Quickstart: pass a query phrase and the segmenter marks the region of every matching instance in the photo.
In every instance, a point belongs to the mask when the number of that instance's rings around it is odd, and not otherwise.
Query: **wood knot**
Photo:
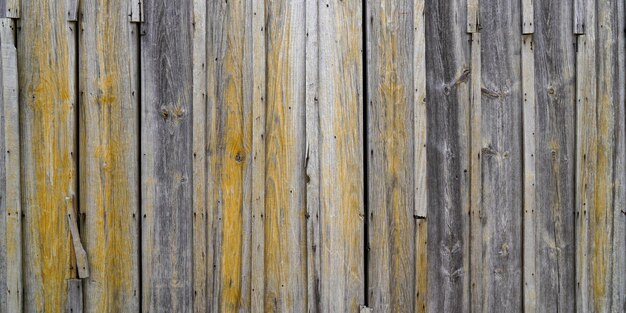
[[[245,160],[245,156],[240,152],[239,152],[235,155],[234,159],[236,159],[234,160],[240,163],[244,161]]]

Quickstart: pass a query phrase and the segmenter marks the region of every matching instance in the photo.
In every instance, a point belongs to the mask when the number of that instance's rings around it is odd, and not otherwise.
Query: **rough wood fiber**
[[[480,33],[466,34],[465,1],[458,0],[450,2],[426,2],[426,76],[428,103],[433,105],[427,105],[428,146],[427,153],[428,216],[426,220],[416,220],[419,235],[422,225],[428,223],[428,291],[426,295],[418,294],[417,298],[426,297],[429,312],[469,312],[469,213],[469,195],[470,181],[469,156],[470,124],[469,117],[470,109],[470,80],[474,74],[470,57],[470,36],[476,36]],[[418,235],[417,240],[424,240]],[[422,310],[418,305],[416,311]]]
[[[427,157],[427,142],[428,134],[426,93],[427,89],[426,75],[417,75],[413,74],[414,94],[414,177],[415,181],[414,185],[415,191],[414,202],[415,236],[415,297],[414,312],[426,312],[427,308],[428,282],[427,243],[428,222],[426,218],[428,210]],[[413,69],[414,73],[426,73],[425,22],[425,0],[413,0],[413,24],[414,42]]]
[[[65,310],[66,313],[79,313],[84,312],[83,290],[82,285],[83,280],[79,279],[67,279],[67,285],[68,301]]]
[[[264,268],[264,225],[265,203],[265,143],[266,103],[267,96],[266,87],[266,57],[265,0],[252,0],[252,27],[250,33],[252,40],[252,119],[252,212],[251,231],[252,235],[251,244],[252,248],[251,257],[251,306],[252,312],[257,313],[263,312],[264,308],[265,273]]]
[[[248,40],[249,2],[216,2],[210,5],[208,20],[211,37],[208,42],[210,49],[207,56],[210,62],[214,62],[208,73],[209,98],[207,123],[208,131],[208,162],[210,183],[207,198],[209,214],[213,214],[214,228],[209,238],[213,237],[214,247],[214,271],[212,307],[214,312],[234,312],[250,310],[250,259],[251,177],[252,120],[251,85],[248,80],[251,73]]]
[[[306,224],[305,133],[305,48],[306,44],[305,23],[305,4],[303,0],[292,1],[279,0],[266,2],[267,32],[266,43],[267,57],[266,153],[265,230],[265,290],[264,305],[267,312],[304,312],[307,306]]]
[[[20,18],[20,11],[21,7],[20,6],[20,1],[22,0],[0,0],[0,18],[12,18],[16,19]]]
[[[523,286],[524,312],[536,312],[537,293],[536,256],[536,235],[535,231],[536,227],[536,194],[535,185],[536,177],[535,162],[536,146],[535,129],[536,107],[534,58],[533,35],[522,35],[522,53],[521,51],[523,107],[522,107],[523,175],[523,252]]]
[[[320,312],[356,312],[360,304],[364,304],[364,214],[363,125],[362,30],[362,3],[357,1],[330,1],[325,4],[320,1],[319,14],[319,77],[328,78],[319,80],[318,112],[319,116],[318,150],[319,170],[319,223],[323,226],[319,243],[321,267],[320,278]],[[309,155],[315,151],[309,151]]]
[[[207,284],[207,226],[207,208],[206,195],[207,191],[206,144],[207,72],[207,47],[206,42],[207,36],[206,19],[207,9],[205,0],[193,0],[192,30],[193,50],[193,127],[192,135],[193,155],[193,275],[193,312],[198,313],[208,311]]]
[[[318,1],[306,1],[306,8],[306,92],[306,168],[307,242],[307,301],[309,313],[322,313],[321,304],[321,260],[320,241],[321,237],[320,212],[321,208],[320,197],[320,118],[319,96],[320,74],[319,68],[320,40],[319,10],[323,9]]]
[[[484,61],[481,68],[482,90],[481,102],[482,108],[482,150],[481,155],[482,195],[481,222],[483,226],[482,249],[471,252],[484,254],[482,264],[472,264],[472,266],[481,266],[483,282],[482,291],[483,310],[488,312],[517,311],[522,309],[522,206],[523,200],[522,177],[522,127],[521,118],[522,114],[521,57],[521,40],[520,3],[494,0],[482,0],[481,5],[482,26],[481,35],[481,57]]]
[[[140,296],[139,283],[139,192],[139,93],[138,26],[129,23],[126,2],[108,0],[81,1],[80,6],[82,17],[79,23],[79,77],[84,78],[79,80],[80,108],[79,122],[80,170],[80,194],[81,232],[89,260],[91,278],[84,280],[83,287],[85,296],[84,303],[84,312],[133,312],[139,309]]]
[[[559,3],[548,1],[536,1],[535,16],[536,31],[533,36],[535,96],[536,113],[535,118],[535,192],[536,196],[535,209],[535,227],[532,231],[535,238],[535,271],[536,309],[543,312],[575,312],[575,285],[574,201],[575,131],[575,37],[572,31],[572,3]]]
[[[192,19],[192,0],[178,1],[175,6],[165,0],[157,0],[144,3],[145,23],[141,25],[141,85],[142,89],[141,130],[141,157],[142,261],[142,307],[145,312],[192,312],[192,286],[193,263],[192,259],[193,207],[192,195],[193,191],[193,155],[192,120],[193,112]]]
[[[0,293],[0,312],[22,312],[22,253],[20,175],[19,116],[17,55],[15,37],[15,20],[1,18],[0,23],[0,54],[2,69],[0,76],[0,94],[2,101],[0,105],[0,150],[1,154],[0,159],[0,212],[0,239],[0,277],[5,282]]]
[[[481,102],[482,94],[482,80],[481,76],[482,66],[481,39],[480,33],[473,33],[471,36],[471,61],[470,115],[469,127],[470,137],[470,158],[469,162],[470,170],[470,227],[470,299],[471,311],[482,312],[484,303],[483,294],[484,285],[483,268],[483,218],[484,214],[482,210],[483,187],[482,176],[482,147],[483,143],[482,128],[482,106]]]
[[[367,1],[368,100],[367,106],[368,128],[367,133],[369,150],[367,174],[369,178],[368,195],[369,210],[368,223],[368,237],[369,256],[368,269],[369,284],[367,288],[369,305],[374,311],[389,312],[401,312],[414,311],[415,299],[415,248],[414,191],[414,94],[413,66],[414,58],[413,1]]]
[[[77,275],[65,207],[65,197],[75,197],[76,185],[76,96],[76,58],[75,25],[66,21],[66,1],[41,1],[23,0],[20,27],[17,38],[20,103],[22,186],[23,224],[23,258],[24,310],[28,312],[56,312],[64,310],[67,300],[66,279],[75,278]]]

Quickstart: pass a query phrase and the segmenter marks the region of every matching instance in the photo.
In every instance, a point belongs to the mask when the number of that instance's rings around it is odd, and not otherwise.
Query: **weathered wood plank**
[[[66,2],[66,17],[67,21],[74,21],[74,22],[78,20],[78,14],[79,0],[65,0]]]
[[[522,34],[530,34],[534,33],[534,0],[522,0]]]
[[[522,35],[522,44],[521,61],[522,69],[521,78],[523,98],[522,115],[522,121],[523,181],[523,271],[523,288],[524,312],[537,312],[537,302],[538,294],[537,290],[538,278],[536,267],[536,215],[536,177],[535,162],[536,146],[535,131],[536,104],[533,35]]]
[[[206,20],[207,10],[206,1],[200,0],[193,0],[193,7],[192,27],[193,55],[193,112],[192,121],[193,168],[193,283],[193,312],[199,313],[208,311],[207,294],[207,239],[207,208],[206,195],[207,191],[206,146],[207,130],[206,126],[207,90],[207,35]]]
[[[78,228],[78,220],[76,210],[76,206],[74,197],[65,197],[65,203],[66,211],[72,243],[72,250],[74,254],[75,261],[79,278],[85,278],[89,277],[89,268],[86,251],[85,250],[80,239],[80,234]]]
[[[471,253],[482,253],[484,257],[482,263],[483,287],[483,310],[488,312],[519,311],[523,308],[522,283],[522,206],[523,200],[522,175],[521,118],[522,114],[521,65],[521,39],[520,2],[513,1],[483,0],[481,4],[482,27],[481,34],[481,58],[487,62],[482,62],[481,73],[482,85],[482,138],[483,142],[481,155],[482,169],[482,212],[481,221],[483,225],[482,247]]]
[[[426,71],[421,74],[427,76],[427,108],[427,155],[428,169],[426,182],[428,186],[428,215],[426,220],[416,219],[417,250],[426,239],[421,234],[427,227],[428,247],[428,293],[423,295],[421,290],[417,298],[422,297],[428,300],[427,307],[429,311],[469,312],[469,211],[470,182],[469,177],[470,127],[475,127],[470,122],[470,79],[474,73],[470,57],[470,38],[480,34],[467,35],[465,25],[466,0],[444,2],[426,2],[426,17],[425,57]],[[417,256],[416,262],[418,266],[422,261],[416,251]],[[415,311],[420,311],[424,308],[417,306]],[[421,75],[416,70],[414,75]]]
[[[305,156],[306,152],[305,125],[305,51],[306,43],[305,10],[305,0],[292,1],[280,0],[266,2],[266,19],[267,79],[266,138],[265,244],[265,290],[264,301],[265,311],[276,312],[306,312],[307,278],[306,255],[306,199]]]
[[[82,285],[83,281],[80,279],[67,279],[67,287],[68,301],[65,310],[66,313],[79,313],[84,312],[83,290]]]
[[[321,306],[321,280],[322,270],[320,245],[321,233],[320,214],[321,209],[320,192],[320,181],[321,177],[320,168],[320,108],[319,98],[320,78],[319,63],[320,45],[319,40],[320,34],[319,19],[320,1],[307,1],[305,10],[306,26],[306,110],[306,198],[307,210],[306,214],[307,220],[307,275],[308,303],[307,313],[323,313]]]
[[[65,207],[65,197],[74,197],[76,189],[76,107],[76,58],[75,25],[66,20],[67,9],[65,1],[41,1],[23,0],[20,27],[17,38],[20,104],[22,184],[23,226],[23,254],[24,310],[28,312],[56,312],[64,310],[67,300],[66,280],[77,276]]]
[[[413,78],[414,44],[413,16],[414,1],[367,1],[368,102],[367,107],[368,128],[367,133],[369,150],[368,155],[368,238],[368,304],[374,311],[387,312],[413,312],[415,303],[415,252],[414,163],[414,82]]]
[[[193,114],[192,13],[192,0],[179,1],[174,7],[167,0],[155,0],[144,4],[145,23],[141,25],[141,82],[142,89],[141,130],[141,161],[142,257],[142,309],[151,312],[191,312],[193,291],[192,277],[193,273],[192,235],[193,231],[193,186],[192,181],[193,157],[192,118]]]
[[[483,220],[484,214],[482,210],[483,187],[482,176],[482,148],[483,144],[482,127],[482,80],[481,76],[482,66],[481,39],[480,33],[473,33],[471,39],[471,67],[470,120],[470,193],[470,262],[471,266],[470,273],[470,293],[471,301],[470,306],[472,311],[482,312],[484,304],[483,293],[485,283],[483,273]]]
[[[138,25],[129,24],[125,2],[104,0],[99,1],[81,1],[81,14],[79,40],[79,76],[87,79],[79,79],[80,103],[79,127],[80,165],[80,192],[81,232],[89,260],[91,278],[84,280],[83,286],[85,295],[84,312],[117,311],[133,312],[139,309],[140,296],[139,283],[139,199],[140,189],[137,183],[139,179],[139,94]]]
[[[621,311],[626,312],[626,248],[626,205],[626,105],[626,88],[620,87],[618,100],[615,107],[615,162],[614,167],[615,175],[614,182],[615,192],[613,206],[613,251],[612,260],[613,264],[612,271],[612,285],[613,287],[611,312],[617,312]],[[623,86],[626,84],[626,38],[623,36],[617,36],[617,61],[615,65],[617,72],[617,86]],[[617,3],[617,15],[618,23],[617,30],[626,28],[626,4],[621,1]]]
[[[209,174],[208,179],[213,181],[209,186],[207,198],[209,213],[214,215],[213,243],[214,241],[214,273],[212,306],[214,311],[222,312],[250,311],[250,243],[251,193],[252,169],[251,165],[252,123],[251,83],[248,79],[252,73],[248,49],[251,42],[247,35],[250,6],[248,2],[216,2],[210,5],[207,18],[212,35],[207,45],[212,48],[208,54],[209,62],[215,62],[209,72],[209,108],[207,120],[209,147],[208,158]]]
[[[535,156],[535,191],[536,195],[535,210],[535,256],[536,308],[541,311],[550,312],[575,312],[575,285],[574,201],[575,131],[575,45],[575,36],[571,31],[573,22],[571,18],[573,3],[559,3],[547,1],[537,1],[535,8],[535,19],[537,32],[533,35],[536,104],[535,141],[536,145]]]
[[[130,17],[130,21],[133,22],[144,22],[144,8],[143,10],[145,0],[127,0],[128,2],[128,11],[127,15]]]
[[[467,33],[474,33],[479,32],[481,27],[480,22],[480,0],[466,0],[466,25],[467,25],[466,29]]]
[[[326,79],[319,79],[319,112],[318,154],[320,176],[319,185],[319,222],[321,227],[319,247],[321,264],[320,281],[320,312],[356,312],[360,304],[364,304],[364,211],[363,126],[362,29],[362,3],[357,1],[331,1],[325,5],[319,1],[319,71],[318,75]],[[309,151],[309,156],[315,151]]]
[[[265,148],[266,102],[267,97],[266,82],[266,32],[265,25],[266,17],[264,0],[252,0],[252,26],[250,33],[252,40],[252,62],[253,66],[252,73],[253,78],[252,87],[252,165],[252,235],[251,244],[252,248],[251,261],[251,306],[252,312],[257,313],[263,312],[264,308],[265,273],[264,266],[265,245],[264,240],[265,188],[266,177],[265,166],[266,155]]]
[[[20,18],[21,3],[19,2],[22,0],[0,0],[0,18],[16,18],[14,19]]]
[[[591,5],[592,10],[596,9],[595,8],[595,2],[582,0],[573,0],[573,34],[586,34],[586,23],[592,23],[592,20],[587,20],[587,5]]]
[[[414,48],[413,62],[414,106],[414,180],[415,195],[414,200],[415,236],[415,297],[414,312],[427,312],[428,280],[428,251],[427,246],[428,222],[426,218],[428,211],[428,192],[427,175],[428,171],[427,160],[427,141],[428,137],[427,108],[426,60],[425,4],[425,0],[414,0],[413,5],[413,26]]]
[[[2,151],[0,158],[0,198],[0,238],[4,238],[0,244],[0,276],[5,282],[0,299],[0,311],[7,312],[22,312],[22,242],[21,227],[20,168],[19,118],[17,54],[15,36],[15,20],[1,18],[0,23],[0,51],[2,70],[0,76],[1,88],[0,96],[2,100],[0,111],[1,118],[0,127],[0,151]]]

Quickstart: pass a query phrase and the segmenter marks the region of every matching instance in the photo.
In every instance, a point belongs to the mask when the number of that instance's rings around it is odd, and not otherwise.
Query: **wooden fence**
[[[363,0],[0,0],[0,94],[0,313],[47,312],[626,312],[626,2],[621,0]]]

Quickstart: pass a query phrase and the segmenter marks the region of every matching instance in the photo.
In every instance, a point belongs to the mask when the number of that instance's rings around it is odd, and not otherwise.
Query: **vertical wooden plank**
[[[207,47],[206,42],[207,36],[206,19],[207,9],[205,0],[193,0],[193,7],[192,37],[193,45],[193,108],[192,125],[193,165],[193,281],[193,312],[198,313],[208,311],[207,296],[207,226],[207,209],[206,194],[207,190],[206,147],[206,136],[207,76]]]
[[[535,242],[536,232],[536,204],[535,181],[536,177],[535,164],[535,156],[536,152],[535,143],[535,124],[536,108],[534,56],[533,39],[533,35],[522,35],[522,42],[521,62],[522,68],[522,91],[523,95],[522,118],[523,162],[523,251],[523,284],[524,312],[537,312],[537,295],[536,254],[536,246]]]
[[[597,22],[596,27],[596,47],[597,101],[595,111],[595,117],[597,129],[595,192],[592,199],[587,203],[590,216],[590,234],[591,248],[589,256],[590,274],[590,289],[591,311],[596,312],[611,312],[613,266],[613,238],[614,204],[615,188],[614,184],[615,174],[615,127],[617,106],[624,106],[619,102],[619,90],[625,86],[619,83],[617,66],[618,60],[618,53],[617,38],[623,36],[623,29],[618,29],[617,10],[617,2],[613,2],[601,0],[596,3]]]
[[[319,77],[325,77],[319,81],[319,138],[318,155],[320,175],[319,186],[319,223],[322,228],[320,242],[321,271],[320,276],[320,312],[357,312],[359,305],[364,303],[364,235],[363,136],[363,118],[362,99],[363,92],[362,61],[362,3],[357,1],[328,1],[319,3]]]
[[[81,233],[89,259],[90,277],[84,281],[84,312],[116,311],[135,312],[139,310],[140,295],[139,284],[139,194],[139,93],[138,26],[129,22],[125,3],[118,1],[80,1],[81,18],[79,24],[79,82],[80,102],[79,127],[80,167],[80,193]]]
[[[133,22],[144,22],[144,13],[143,9],[145,0],[126,0],[128,1],[127,6],[128,4],[128,11],[127,15],[130,17],[130,21]]]
[[[522,0],[521,8],[522,12],[522,34],[530,34],[534,33],[534,0]]]
[[[265,166],[266,155],[265,148],[266,104],[267,95],[266,84],[266,26],[265,0],[252,0],[252,26],[250,33],[252,40],[252,62],[253,66],[252,73],[253,78],[252,87],[252,114],[253,118],[252,123],[252,221],[252,237],[251,244],[252,248],[251,261],[251,306],[252,312],[257,313],[263,312],[264,308],[265,273],[264,256],[265,247],[264,240],[265,188],[266,177]]]
[[[305,50],[306,44],[305,9],[305,1],[301,0],[292,1],[276,0],[266,2],[267,96],[266,119],[266,160],[265,223],[265,285],[264,310],[271,312],[305,312],[307,307],[306,258],[306,204],[305,155],[306,151],[305,126]]]
[[[0,165],[0,188],[3,192],[0,201],[1,210],[0,237],[4,239],[0,244],[2,252],[0,252],[0,276],[6,282],[0,298],[0,311],[11,312],[22,312],[22,262],[21,207],[20,166],[19,119],[17,54],[15,38],[15,20],[1,18],[0,23],[0,50],[2,71],[0,75],[2,104],[0,129],[2,133],[0,143],[2,154]]]
[[[414,312],[427,312],[428,279],[427,244],[428,221],[426,219],[428,210],[427,157],[427,151],[428,125],[427,120],[426,48],[425,14],[425,0],[414,0],[413,5],[413,30],[414,44],[413,59],[414,111],[414,180],[415,195],[414,200],[415,237],[415,297]]]
[[[594,2],[582,0],[573,0],[573,34],[586,34],[586,24],[592,22],[591,20],[587,20],[587,4],[593,9],[591,10],[595,9]]]
[[[67,9],[65,1],[40,1],[22,0],[21,29],[17,35],[18,63],[20,94],[21,151],[23,223],[24,310],[28,312],[58,312],[65,308],[67,300],[66,280],[77,276],[65,208],[65,197],[74,197],[76,190],[76,81],[76,43],[75,24],[66,20]]]
[[[417,298],[426,298],[428,311],[469,312],[469,213],[470,187],[469,172],[470,127],[475,125],[469,121],[471,81],[479,70],[475,72],[470,57],[470,38],[480,33],[466,34],[466,0],[444,2],[426,2],[425,72],[416,70],[413,75],[423,75],[426,79],[427,107],[427,156],[428,214],[427,219],[416,219],[417,247],[424,244],[425,238],[421,234],[426,232],[428,239],[428,292],[424,296],[420,290],[419,279],[417,287],[420,294]],[[416,250],[418,267],[423,262]],[[424,310],[418,305],[415,311]]]
[[[15,19],[20,18],[21,3],[19,2],[22,0],[0,0],[0,18],[13,18]]]
[[[612,312],[626,311],[626,248],[626,205],[626,88],[620,87],[618,99],[615,108],[615,162],[614,166],[615,176],[614,180],[615,192],[613,207],[614,214],[613,219],[613,253],[612,257],[613,267],[612,284],[613,288],[612,299]],[[624,86],[626,83],[626,45],[625,47],[626,39],[624,36],[617,36],[617,62],[615,66],[617,69],[617,86]],[[617,4],[617,13],[618,23],[617,30],[626,28],[626,3],[620,0]]]
[[[77,313],[84,312],[83,294],[82,281],[81,279],[67,279],[67,287],[68,301],[65,310],[66,313]]]
[[[321,232],[320,217],[321,213],[320,188],[320,181],[321,177],[320,168],[320,111],[319,96],[320,80],[319,62],[320,46],[319,40],[320,34],[319,19],[320,1],[306,1],[306,92],[306,166],[307,244],[307,272],[308,303],[307,313],[323,313],[321,299],[322,271],[320,246]]]
[[[192,312],[193,278],[192,250],[193,216],[192,184],[193,157],[192,118],[193,114],[192,15],[193,6],[191,0],[179,1],[174,7],[166,0],[155,0],[144,3],[145,22],[142,26],[141,49],[142,108],[141,113],[141,193],[142,205],[142,309],[147,312]]]
[[[484,213],[482,209],[483,188],[482,175],[482,148],[483,144],[482,127],[482,80],[481,76],[482,66],[481,37],[480,33],[472,33],[471,38],[471,83],[470,106],[470,209],[470,223],[471,227],[470,234],[470,277],[471,283],[470,287],[471,307],[471,311],[482,312],[484,304],[483,291],[485,287],[483,263],[483,221]]]
[[[523,96],[521,88],[521,39],[520,2],[504,2],[496,0],[482,0],[481,5],[482,27],[481,34],[481,58],[489,61],[482,63],[481,71],[482,87],[481,103],[482,107],[482,138],[483,142],[481,155],[482,169],[482,221],[483,225],[482,248],[472,253],[483,253],[482,271],[484,311],[492,312],[507,311],[518,311],[522,309],[522,235],[522,205],[523,201],[522,174],[522,125],[521,121]]]
[[[479,32],[481,27],[480,22],[480,0],[467,0],[466,5],[467,10],[466,13],[467,19],[466,21],[467,25],[466,29],[467,33],[474,33]]]
[[[534,218],[535,226],[533,231],[535,240],[535,272],[536,308],[541,311],[554,312],[575,312],[575,262],[574,221],[575,139],[575,103],[576,99],[575,84],[575,35],[571,32],[573,3],[559,3],[547,1],[537,1],[535,9],[535,22],[537,31],[533,35],[535,102],[536,111],[535,120],[535,193],[536,197]]]
[[[414,58],[413,1],[367,1],[368,105],[367,103],[368,133],[368,201],[369,205],[368,228],[369,259],[368,270],[368,305],[375,311],[388,312],[413,312],[415,303],[415,231],[416,223],[414,219],[415,208],[414,187],[414,95],[413,66]]]
[[[213,310],[229,312],[248,311],[250,307],[250,252],[251,184],[252,112],[250,76],[252,72],[250,67],[248,26],[250,2],[214,2],[209,8],[208,24],[213,33],[208,44],[211,49],[208,57],[210,62],[215,62],[209,73],[209,115],[207,120],[209,147],[208,157],[210,188],[208,192],[208,206],[215,222],[213,233],[215,245],[214,252]]]

